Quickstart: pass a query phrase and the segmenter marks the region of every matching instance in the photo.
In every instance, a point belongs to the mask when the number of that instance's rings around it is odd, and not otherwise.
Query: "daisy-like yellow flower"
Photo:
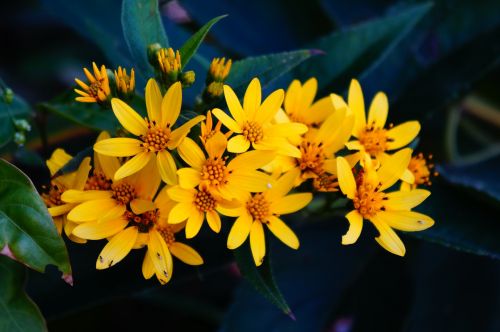
[[[284,96],[284,91],[280,89],[275,91],[270,95],[261,103],[261,86],[258,79],[254,78],[249,85],[244,96],[243,107],[232,89],[227,85],[224,86],[224,93],[225,99],[232,117],[228,115],[223,111],[215,108],[212,112],[227,128],[237,134],[228,141],[228,152],[241,153],[247,151],[251,146],[257,150],[270,150],[275,151],[280,154],[296,157],[300,156],[300,152],[295,146],[288,142],[287,137],[291,135],[299,135],[307,132],[307,126],[299,123],[291,123],[273,124],[272,121],[282,104]]]
[[[127,74],[127,70],[119,66],[118,69],[114,71],[116,86],[119,95],[123,97],[127,97],[134,93],[135,89],[135,73],[133,67],[130,71],[130,75]]]
[[[114,176],[115,181],[124,178],[139,171],[152,159],[156,161],[158,170],[164,182],[171,184],[176,184],[176,166],[175,161],[169,151],[175,149],[184,139],[192,127],[204,119],[204,116],[198,116],[188,121],[176,129],[172,129],[180,115],[182,100],[182,91],[180,82],[173,83],[163,98],[159,88],[154,79],[150,79],[147,83],[145,97],[148,117],[144,119],[122,100],[113,97],[111,103],[114,114],[125,129],[139,138],[111,138],[97,142],[94,146],[94,150],[100,154],[119,157],[132,157],[117,170]]]
[[[276,153],[269,151],[251,151],[238,155],[233,159],[229,161],[227,156],[223,156],[226,150],[227,142],[226,137],[220,133],[216,133],[213,137],[208,140],[205,147],[208,157],[192,139],[187,138],[179,145],[178,150],[180,156],[190,167],[179,169],[177,172],[179,180],[179,184],[182,188],[191,189],[199,186],[204,189],[216,192],[226,199],[239,198],[243,197],[248,192],[259,192],[264,190],[273,183],[272,178],[268,175],[257,170],[271,161],[274,157]]]
[[[99,103],[103,103],[107,101],[111,94],[108,77],[106,69],[103,64],[99,70],[95,62],[92,63],[94,74],[93,74],[86,68],[82,68],[88,80],[88,85],[79,79],[75,78],[76,83],[80,86],[82,90],[78,89],[73,90],[81,96],[75,98],[76,101],[83,102],[92,103],[96,102]]]
[[[409,121],[389,129],[384,129],[388,114],[388,100],[386,95],[382,92],[377,93],[371,103],[368,113],[368,120],[366,118],[363,94],[358,80],[352,80],[349,90],[348,99],[349,108],[353,111],[355,118],[355,122],[352,134],[357,140],[350,141],[345,145],[352,150],[362,150],[374,157],[379,157],[387,151],[399,149],[410,143],[418,134],[420,130],[420,125],[418,121]]]
[[[295,234],[280,217],[281,215],[293,213],[307,206],[312,199],[312,193],[302,193],[288,194],[294,185],[294,181],[297,176],[293,170],[281,176],[271,188],[260,193],[252,194],[247,194],[241,207],[234,209],[219,208],[223,214],[228,216],[237,217],[230,231],[227,242],[228,249],[235,249],[241,246],[250,235],[250,245],[255,264],[260,267],[265,256],[266,252],[264,229],[264,224],[279,239],[288,246],[294,249],[298,249],[299,245],[299,240]]]
[[[424,185],[429,186],[433,183],[430,181],[431,176],[437,176],[438,172],[434,171],[434,164],[430,162],[434,156],[430,155],[426,158],[421,152],[417,155],[412,157],[408,166],[407,170],[403,173],[401,185],[401,190],[407,191],[418,187]]]
[[[87,241],[71,233],[77,224],[67,219],[67,213],[77,204],[62,202],[61,196],[65,191],[73,189],[82,190],[86,184],[88,175],[91,168],[90,163],[90,158],[88,157],[83,159],[77,170],[68,174],[60,175],[52,179],[50,185],[42,195],[41,195],[53,219],[59,234],[61,234],[63,229],[68,238],[74,242],[79,243],[84,243]],[[51,157],[46,163],[50,171],[52,177],[65,165],[73,158],[62,149],[56,149],[53,153]]]
[[[393,229],[405,231],[420,231],[431,227],[434,223],[433,219],[426,215],[410,210],[425,200],[430,194],[428,190],[417,189],[409,191],[397,191],[386,193],[385,190],[393,186],[399,179],[409,163],[412,150],[407,148],[397,152],[386,159],[376,171],[372,164],[372,160],[367,154],[364,159],[363,168],[355,177],[347,160],[341,157],[337,158],[338,179],[341,191],[354,203],[354,209],[345,216],[349,222],[349,230],[342,238],[342,244],[346,245],[356,242],[362,230],[363,220],[369,220],[377,229],[380,235],[375,239],[383,248],[392,253],[401,256],[405,256],[405,246]]]
[[[214,191],[210,191],[206,188],[190,189],[185,189],[179,186],[173,186],[167,191],[170,198],[178,203],[172,209],[169,215],[168,224],[179,224],[186,221],[185,233],[187,238],[193,238],[198,234],[205,219],[206,219],[209,226],[214,232],[219,233],[221,228],[221,220],[218,211],[218,207],[227,208],[235,208],[239,203],[226,200]]]
[[[226,138],[227,139],[231,136],[232,132],[230,131],[224,134],[221,130],[222,122],[218,121],[216,125],[214,127],[213,122],[212,112],[208,111],[206,115],[206,117],[205,121],[201,122],[201,133],[200,138],[201,142],[205,145],[208,139],[212,137],[217,133],[222,133]]]

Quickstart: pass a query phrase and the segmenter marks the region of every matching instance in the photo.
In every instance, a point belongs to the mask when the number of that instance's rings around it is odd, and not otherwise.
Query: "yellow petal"
[[[366,119],[364,101],[362,90],[360,85],[358,81],[353,79],[350,85],[348,95],[348,103],[350,110],[354,113],[355,119],[353,130],[353,136],[358,137],[359,133],[365,128],[366,124]]]
[[[135,214],[142,214],[148,211],[151,211],[155,209],[155,207],[154,203],[150,200],[140,199],[136,198],[130,202],[130,207]]]
[[[90,162],[90,157],[87,157],[82,160],[75,174],[73,182],[70,188],[78,190],[83,190],[87,181],[88,177],[88,175],[91,169]]]
[[[228,141],[228,143],[227,148],[229,152],[236,153],[241,153],[245,152],[249,149],[250,145],[250,141],[246,139],[243,135],[237,135],[233,137]]]
[[[257,221],[254,221],[251,228],[250,233],[250,245],[255,265],[259,266],[263,263],[264,257],[266,253],[265,239],[263,227],[261,223]]]
[[[314,138],[315,142],[319,143],[324,142],[328,142],[337,136],[340,131],[341,131],[344,120],[346,116],[346,108],[337,110],[327,118],[325,120],[321,125],[317,133]]]
[[[337,170],[338,174],[337,175],[339,183],[339,186],[342,192],[350,199],[354,198],[356,191],[356,183],[350,166],[346,159],[342,157],[337,157]]]
[[[378,217],[385,222],[391,227],[399,230],[411,232],[412,231],[419,231],[424,230],[434,225],[434,220],[428,216],[423,214],[412,211],[381,211],[377,213]]]
[[[229,170],[237,171],[241,169],[257,169],[266,165],[272,161],[276,157],[276,153],[269,151],[251,151],[238,155],[232,160],[231,160],[227,166]]]
[[[176,202],[191,203],[194,201],[196,194],[196,190],[194,189],[186,189],[179,186],[174,186],[167,189],[167,193],[170,198]]]
[[[152,78],[148,80],[145,91],[145,98],[148,117],[151,120],[155,121],[160,125],[162,120],[161,115],[162,95],[157,83],[156,83],[155,79]]]
[[[100,200],[94,200],[85,202],[77,206],[68,213],[68,219],[77,222],[93,221],[98,219],[104,214],[117,205],[116,201],[113,199],[102,199]]]
[[[133,156],[144,151],[144,150],[141,146],[142,142],[136,139],[130,138],[112,138],[97,142],[94,146],[94,151],[100,154],[111,156],[124,157]]]
[[[291,194],[284,197],[276,201],[271,204],[271,209],[273,213],[281,215],[282,214],[287,214],[295,212],[303,208],[309,204],[312,199],[312,193],[297,193],[295,194]]]
[[[304,124],[295,122],[290,122],[292,123],[285,123],[273,125],[273,126],[269,128],[269,130],[272,134],[270,135],[275,136],[280,136],[287,137],[295,135],[301,135],[307,132],[308,131],[308,127]]]
[[[252,218],[246,213],[239,216],[235,221],[232,227],[228,236],[227,243],[227,248],[231,249],[235,249],[239,247],[244,243],[248,236],[250,232],[252,225]]]
[[[261,104],[261,87],[260,82],[258,78],[253,78],[246,90],[244,97],[243,107],[247,117],[253,121],[257,112]],[[231,109],[231,106],[228,101],[229,108]],[[241,122],[237,120],[238,124]]]
[[[55,150],[54,151],[49,160],[46,161],[46,164],[50,171],[50,174],[53,175],[61,168],[70,161],[73,157],[65,152],[63,149],[59,148]]]
[[[429,191],[421,189],[417,189],[409,191],[399,191],[393,192],[386,194],[387,200],[384,201],[384,207],[388,210],[409,210],[417,206],[421,203],[430,195]]]
[[[143,199],[152,200],[156,194],[158,190],[161,180],[159,172],[157,165],[157,158],[152,157],[146,165],[138,172],[132,175],[125,180],[135,188],[137,196]]]
[[[131,108],[131,107],[121,100],[117,98],[113,98],[111,101],[111,105],[114,113],[116,117],[122,126],[128,131],[136,136],[140,136],[146,134],[148,129],[147,124],[142,117]]]
[[[233,187],[237,187],[237,189],[249,192],[260,192],[268,188],[274,182],[272,178],[268,175],[262,172],[256,171],[250,171],[242,170],[238,172],[233,172],[229,177],[228,181],[231,182],[227,184]]]
[[[65,214],[72,210],[75,206],[75,204],[65,204],[57,206],[48,208],[48,210],[51,216],[53,217],[57,217]]]
[[[142,268],[142,272],[145,279],[150,279],[155,273],[155,271],[152,259],[151,258],[148,251],[147,251],[143,261]]]
[[[380,235],[374,239],[383,247],[383,248],[392,253],[399,256],[405,256],[405,247],[403,243],[397,234],[392,230],[390,226],[385,223],[377,214],[370,220],[375,226],[379,232]]]
[[[387,96],[382,92],[378,92],[373,99],[369,109],[368,118],[368,125],[372,125],[376,128],[383,128],[385,125],[388,113],[388,106],[389,108]]]
[[[158,232],[154,228],[149,231],[150,240],[148,244],[148,252],[149,256],[152,261],[155,271],[157,277],[161,284],[165,284],[171,279],[173,268],[173,263],[171,255],[169,250],[164,240]]]
[[[189,120],[179,127],[172,132],[169,142],[167,144],[168,149],[172,150],[178,147],[179,143],[180,145],[184,139],[189,133],[192,127],[193,127],[205,119],[205,116],[199,115]]]
[[[133,249],[141,249],[145,247],[148,244],[149,240],[149,233],[145,233],[139,232],[135,243],[133,247]]]
[[[109,179],[113,179],[116,172],[119,168],[120,166],[120,162],[117,157],[108,156],[95,152],[94,157],[95,169],[103,172],[105,176]],[[100,141],[99,138],[98,141]]]
[[[162,127],[169,126],[167,125],[173,126],[177,120],[179,116],[181,108],[182,102],[182,88],[180,82],[176,82],[170,86],[162,100],[161,107],[161,119],[162,119],[161,123]]]
[[[66,191],[61,195],[61,199],[65,202],[71,203],[82,202],[90,200],[102,199],[111,198],[113,193],[111,191],[91,190],[86,190],[88,191],[70,189]]]
[[[245,114],[243,109],[238,98],[230,86],[226,85],[225,84],[223,88],[224,90],[224,96],[230,112],[235,121],[239,124],[241,124],[246,121],[247,117]]]
[[[101,216],[99,218],[96,222],[101,223],[111,220],[117,219],[124,215],[124,214],[126,210],[126,206],[124,205],[116,205],[116,206],[112,208],[106,212]]]
[[[262,124],[269,122],[276,114],[280,108],[283,102],[284,96],[284,90],[280,89],[270,94],[264,101],[261,105],[258,106],[258,110],[255,116],[255,121]]]
[[[178,147],[177,150],[181,158],[190,166],[197,169],[201,169],[202,166],[206,160],[205,156],[203,152],[199,146],[190,138],[186,137]]]
[[[290,84],[286,92],[284,102],[284,107],[285,109],[288,114],[295,114],[300,111],[300,99],[302,96],[302,87],[300,81],[296,80],[293,80]]]
[[[177,173],[179,180],[179,185],[184,188],[188,188],[187,189],[196,187],[200,182],[200,172],[195,170],[191,168],[182,168],[177,171]]]
[[[345,146],[350,150],[363,150],[363,145],[357,140],[353,140],[355,141],[352,141],[345,143]]]
[[[342,243],[343,245],[347,245],[355,243],[359,237],[361,233],[363,224],[363,217],[359,214],[357,210],[352,210],[354,211],[349,212],[346,216],[349,222],[349,227],[348,232],[344,235],[342,237]]]
[[[177,176],[176,171],[177,171],[175,162],[171,154],[168,151],[164,150],[157,153],[157,166],[161,177],[164,182],[168,184],[177,184]]]
[[[267,226],[272,233],[286,245],[293,249],[298,249],[300,244],[298,239],[296,235],[279,217],[271,216],[268,220]]]
[[[174,242],[168,247],[173,255],[185,263],[194,266],[203,264],[203,260],[199,253],[189,246],[185,244],[178,242]]]
[[[415,180],[415,176],[414,175],[409,169],[405,169],[405,170],[402,175],[400,179],[405,182],[410,183],[408,184],[413,184]]]
[[[63,222],[63,217],[54,217],[53,220],[57,230],[57,231],[60,236],[62,232]]]
[[[217,108],[212,110],[212,114],[220,121],[221,121],[224,126],[230,130],[235,133],[239,133],[243,132],[239,124],[225,113],[225,112],[220,109]]]
[[[418,134],[420,130],[420,123],[417,121],[409,121],[394,127],[390,129],[387,133],[388,138],[393,140],[387,143],[388,150],[398,149],[405,146],[415,139]]]
[[[313,124],[317,124],[321,123],[329,116],[335,111],[334,107],[330,96],[319,99],[315,102],[310,108],[308,112],[304,114],[309,123]]]
[[[113,237],[103,249],[100,254],[97,260],[96,265],[96,269],[100,269],[99,270],[108,268],[116,264],[129,254],[132,248],[135,243],[137,237],[138,231],[137,227],[129,227],[124,230]]]
[[[219,215],[216,211],[212,210],[211,210],[207,212],[206,213],[206,218],[209,226],[214,232],[219,233],[221,228],[221,220]]]
[[[128,224],[128,220],[122,218],[118,218],[113,220],[109,220],[105,222],[87,222],[79,225],[73,229],[73,234],[81,238],[91,240],[98,240],[107,238],[116,234],[122,231]]]
[[[189,217],[187,221],[185,231],[187,240],[188,239],[195,237],[199,232],[203,223],[205,217],[203,213],[199,211],[196,211],[196,214],[194,209],[191,209],[191,211]]]
[[[381,184],[379,191],[382,191],[389,188],[397,182],[406,170],[411,158],[412,150],[408,148],[399,151],[392,155],[386,157],[380,167],[377,171],[377,177]]]
[[[210,138],[206,140],[205,147],[207,152],[210,157],[215,158],[219,158],[222,156],[226,149],[228,142],[226,136],[220,132],[215,132],[215,134]]]
[[[151,152],[141,152],[133,157],[122,165],[115,173],[114,180],[119,180],[136,173],[146,166],[150,160],[155,154]]]
[[[183,203],[179,203],[175,205],[172,209],[169,214],[168,221],[169,224],[176,224],[181,223],[188,219],[193,209],[193,206],[191,202],[185,202]]]

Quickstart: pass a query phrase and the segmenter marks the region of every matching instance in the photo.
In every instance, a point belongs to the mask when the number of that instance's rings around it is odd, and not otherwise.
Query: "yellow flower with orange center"
[[[111,138],[97,142],[94,146],[94,150],[100,154],[119,157],[132,157],[117,170],[114,176],[115,181],[121,179],[137,172],[143,168],[151,159],[157,163],[157,168],[164,182],[171,184],[176,183],[176,166],[175,161],[169,151],[175,149],[184,139],[192,127],[204,119],[204,116],[198,116],[188,121],[176,129],[173,129],[181,111],[182,97],[181,83],[177,82],[172,85],[163,97],[157,84],[154,79],[150,79],[147,84],[145,97],[148,117],[144,119],[129,106],[119,99],[113,98],[111,102],[114,114],[125,129],[139,138]]]
[[[375,226],[379,233],[375,240],[385,249],[394,254],[401,256],[405,255],[405,246],[393,229],[405,231],[421,231],[432,226],[435,222],[428,216],[411,210],[425,200],[430,194],[428,190],[417,189],[409,191],[397,191],[386,193],[385,190],[393,186],[404,172],[411,158],[411,149],[405,148],[386,158],[376,171],[368,154],[365,156],[362,169],[355,177],[347,160],[341,157],[337,158],[338,181],[341,190],[353,203],[354,209],[345,216],[349,222],[349,230],[342,238],[342,245],[355,243],[361,233],[364,219],[369,220]]]
[[[417,155],[412,157],[409,164],[407,169],[402,177],[401,190],[408,190],[415,189],[419,186],[426,185],[424,186],[429,186],[433,183],[430,181],[431,176],[438,176],[438,172],[434,171],[434,164],[430,162],[434,156],[430,155],[426,158],[422,152]]]
[[[255,264],[260,267],[265,256],[266,252],[264,229],[264,224],[279,239],[288,246],[294,249],[298,249],[299,245],[299,240],[295,234],[280,217],[281,215],[293,213],[307,206],[312,199],[312,193],[300,193],[288,194],[293,187],[297,176],[296,171],[290,171],[279,178],[271,188],[260,193],[252,194],[247,194],[241,207],[233,209],[220,208],[221,213],[228,216],[237,217],[230,231],[227,242],[228,249],[235,249],[241,246],[249,236],[250,238],[250,245]]]
[[[241,153],[247,151],[251,146],[257,150],[268,150],[275,151],[280,154],[297,157],[301,154],[299,150],[286,139],[291,135],[299,135],[307,132],[307,126],[299,123],[291,123],[273,124],[272,121],[282,104],[284,96],[284,91],[280,89],[273,92],[261,104],[261,86],[258,79],[254,78],[249,85],[244,96],[243,107],[233,90],[227,85],[224,86],[224,95],[232,118],[220,109],[214,109],[212,112],[227,128],[237,135],[228,140],[228,152]]]
[[[382,92],[377,93],[371,103],[368,113],[368,120],[366,118],[363,94],[358,81],[352,80],[349,90],[348,99],[349,107],[356,117],[352,134],[357,140],[350,141],[345,145],[352,150],[362,150],[374,157],[379,157],[387,151],[399,149],[410,143],[418,134],[420,130],[420,125],[418,121],[409,121],[386,130],[385,126],[388,114],[388,100],[386,95]]]
[[[216,125],[214,127],[213,122],[212,112],[208,111],[206,115],[206,120],[201,122],[201,133],[200,138],[201,142],[205,145],[208,139],[212,137],[217,133],[222,133],[226,138],[227,139],[231,136],[232,132],[230,131],[224,134],[221,130],[222,122],[218,121]]]
[[[92,63],[94,74],[93,74],[86,68],[82,68],[88,80],[88,85],[79,79],[75,78],[76,83],[80,86],[82,90],[78,89],[73,90],[81,96],[75,98],[76,101],[83,102],[91,103],[95,102],[100,103],[106,102],[110,96],[111,92],[110,90],[109,81],[106,69],[103,64],[99,70],[95,62]]]

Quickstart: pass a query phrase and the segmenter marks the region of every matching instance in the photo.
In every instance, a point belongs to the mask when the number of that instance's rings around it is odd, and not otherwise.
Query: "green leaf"
[[[124,35],[127,45],[132,55],[136,65],[144,77],[151,77],[153,73],[152,68],[148,61],[147,48],[150,44],[158,43],[163,47],[169,47],[169,42],[162,23],[157,0],[123,0],[121,21]]]
[[[256,267],[248,243],[246,243],[239,248],[235,250],[235,257],[239,268],[243,276],[252,284],[255,289],[285,313],[293,319],[296,319],[280,291],[276,283],[272,272],[270,254],[268,252],[264,261],[260,267]]]
[[[320,53],[316,50],[298,50],[296,51],[286,52],[246,58],[233,63],[227,82],[234,90],[240,90],[241,88],[245,88],[254,77],[259,77],[262,87],[264,88],[274,82],[280,77],[311,57]]]
[[[431,8],[431,4],[426,3],[413,6],[397,14],[377,19],[343,30],[334,32],[308,45],[310,47],[321,49],[326,52],[325,56],[317,58],[299,67],[297,73],[303,80],[315,76],[318,80],[320,90],[327,90],[333,87],[345,87],[352,78],[357,76],[367,68],[374,64],[382,57],[396,47],[399,41],[407,35],[415,25]]]
[[[197,51],[200,45],[209,31],[215,23],[228,15],[221,15],[211,20],[202,27],[189,39],[185,43],[179,50],[181,57],[182,64],[180,69],[184,69],[190,60]]]
[[[21,332],[30,331],[46,331],[47,329],[43,316],[35,304],[27,295],[24,291],[24,283],[26,278],[25,269],[17,263],[6,257],[0,257],[0,331],[17,331]]]
[[[4,253],[16,259],[31,268],[43,273],[47,265],[51,264],[56,266],[67,276],[72,275],[67,251],[64,242],[58,234],[52,218],[49,214],[45,205],[29,178],[12,164],[0,159],[0,247]]]

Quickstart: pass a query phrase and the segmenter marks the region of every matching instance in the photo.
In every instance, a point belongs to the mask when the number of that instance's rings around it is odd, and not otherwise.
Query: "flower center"
[[[313,143],[308,141],[303,143],[298,147],[301,152],[301,158],[296,161],[303,173],[311,172],[317,175],[324,173],[323,168],[325,157],[323,150],[322,143]]]
[[[148,122],[148,132],[140,137],[143,142],[141,146],[147,150],[154,152],[158,152],[167,149],[167,145],[171,137],[171,133],[170,124],[165,127],[161,127],[157,125],[155,121]]]
[[[214,210],[217,202],[215,198],[211,195],[209,191],[206,191],[205,189],[201,189],[197,192],[194,203],[198,209],[202,212],[206,212]]]
[[[175,242],[175,237],[173,229],[172,230],[171,226],[165,225],[167,226],[157,226],[157,230],[161,235],[165,241],[168,246],[174,242]]]
[[[430,177],[431,175],[431,171],[434,167],[434,164],[428,163],[426,159],[422,153],[419,153],[418,155],[411,158],[408,168],[413,174],[415,178],[414,185],[420,185],[424,184],[427,185],[431,185]],[[433,175],[437,177],[438,172],[434,172]],[[429,161],[432,159],[432,155],[428,156]]]
[[[363,146],[367,153],[368,153],[372,156],[376,156],[381,153],[388,149],[387,143],[393,141],[387,137],[387,130],[382,128],[374,128],[372,124],[372,126],[367,126],[361,134],[360,133],[359,140]]]
[[[121,183],[114,184],[110,187],[113,193],[112,198],[116,200],[119,204],[124,205],[128,204],[129,203],[134,199],[136,198],[136,193],[135,188],[131,185],[125,182],[121,182]]]
[[[45,186],[44,190],[45,188],[47,191],[41,195],[47,207],[51,207],[58,206],[65,204],[61,199],[61,196],[65,189],[61,187],[54,183],[50,183],[52,184],[48,187],[48,190]]]
[[[89,177],[85,185],[84,190],[109,190],[111,189],[112,181],[106,177],[103,173],[95,170],[93,170],[92,176]]]
[[[322,173],[313,179],[313,186],[316,191],[323,192],[333,192],[338,191],[338,188],[339,184],[336,176],[328,174],[329,173]]]
[[[264,195],[260,193],[253,195],[253,197],[247,202],[246,206],[247,210],[254,220],[259,221],[265,223],[270,215],[270,206],[269,202],[265,199]]]
[[[383,202],[386,198],[384,192],[379,192],[377,187],[362,180],[358,182],[357,191],[353,200],[354,206],[363,217],[365,219],[369,219],[374,216],[375,216],[378,211],[384,210]]]
[[[98,98],[99,96],[99,91],[102,90],[103,79],[99,80],[96,79],[95,81],[89,84],[89,87],[88,92],[91,97]]]
[[[159,209],[154,210],[145,212],[145,213],[138,215],[130,211],[126,211],[124,215],[127,220],[132,224],[138,227],[140,233],[147,233],[152,226],[156,223],[159,217]]]
[[[227,157],[222,158],[215,157],[211,158],[208,158],[204,164],[201,171],[201,181],[206,184],[210,186],[217,186],[223,184],[227,182],[226,178],[229,172],[227,169],[226,164]]]
[[[245,137],[248,140],[253,143],[257,143],[261,141],[263,138],[263,130],[261,126],[261,125],[256,122],[252,121],[249,121],[244,124],[242,133]]]

